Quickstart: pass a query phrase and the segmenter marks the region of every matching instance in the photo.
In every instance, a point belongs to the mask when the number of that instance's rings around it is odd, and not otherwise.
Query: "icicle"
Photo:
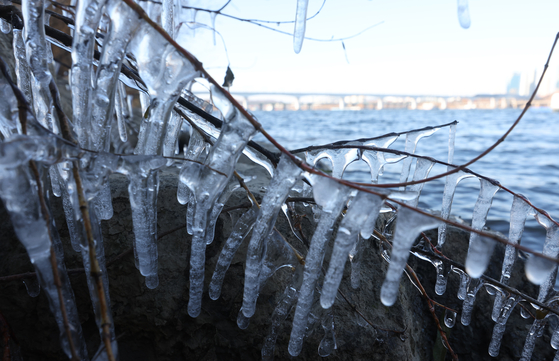
[[[202,162],[206,159],[202,159],[203,152],[205,145],[204,138],[200,134],[200,133],[191,127],[190,138],[187,149],[185,150],[184,155],[185,159],[189,160],[200,161]],[[183,167],[180,173],[177,194],[177,199],[180,204],[184,204],[188,203],[191,196],[191,193],[189,189],[186,184],[182,181],[183,177],[187,178],[190,171],[189,166],[192,162],[186,162]],[[191,229],[192,225],[192,217],[190,220],[190,224],[187,228]]]
[[[447,176],[446,178],[442,204],[441,215],[445,220],[449,218],[451,210],[453,199],[457,185],[460,181],[467,178],[474,177],[474,175],[460,171]],[[446,223],[442,223],[439,227],[438,232],[438,241],[436,247],[440,252],[446,240],[446,231],[447,227]],[[449,166],[449,170],[453,169]]]
[[[211,26],[213,38],[213,46],[216,46],[216,33],[217,31],[215,25],[217,14],[217,12],[211,12],[210,14],[211,22]]]
[[[313,301],[314,292],[320,271],[324,255],[324,248],[331,235],[331,229],[345,204],[350,193],[349,188],[330,179],[316,176],[312,178],[313,188],[313,192],[316,203],[322,207],[321,218],[313,235],[305,262],[304,276],[303,283],[300,290],[299,297],[293,321],[293,326],[288,349],[290,356],[296,356],[300,353],[303,343],[303,339],[307,326],[308,317]]]
[[[247,318],[243,313],[242,308],[241,308],[238,313],[237,322],[238,327],[243,330],[247,328],[248,327],[250,322],[250,318]]]
[[[294,34],[293,43],[294,51],[298,54],[301,50],[303,41],[305,36],[306,20],[307,11],[308,5],[308,0],[297,0],[297,7],[296,12]]]
[[[556,350],[559,349],[559,327],[557,328],[556,328],[552,335],[550,342],[552,348]]]
[[[94,138],[91,132],[90,119],[92,92],[93,74],[93,60],[95,40],[95,32],[98,27],[102,13],[106,0],[80,0],[77,5],[72,50],[72,58],[71,81],[72,90],[73,118],[74,128],[77,134],[79,144],[83,147],[91,149],[91,142]],[[107,90],[113,91],[112,87]]]
[[[373,218],[375,222],[383,201],[381,197],[369,193],[359,192],[351,203],[345,216],[342,221],[337,234],[327,273],[325,277],[320,301],[322,307],[326,309],[331,307],[334,302],[338,288],[342,278],[345,265],[347,259],[350,251],[357,241],[360,230],[369,217]]]
[[[177,21],[178,15],[177,13],[180,13],[180,1],[178,2],[175,0],[163,0],[161,8],[161,24],[163,28],[171,37],[171,38],[176,39],[175,28],[179,25]]]
[[[119,137],[122,142],[127,142],[128,139],[127,124],[131,117],[127,103],[127,95],[124,84],[122,82],[118,82],[116,86],[117,86],[117,91],[115,101],[115,114],[116,114]]]
[[[227,184],[234,170],[235,165],[243,149],[256,131],[250,122],[239,113],[219,90],[215,86],[212,90],[212,97],[216,105],[224,115],[225,122],[220,136],[210,151],[205,162],[206,166],[201,166],[196,163],[192,163],[193,171],[181,178],[194,194],[195,204],[195,212],[192,227],[193,236],[191,246],[190,271],[190,283],[188,311],[191,317],[196,317],[200,314],[203,286],[206,242],[205,233],[208,223],[208,215],[215,202]]]
[[[457,293],[457,298],[461,300],[466,300],[467,290],[471,280],[470,276],[467,273],[460,269],[453,266],[451,266],[451,271],[459,275],[460,277],[459,289]]]
[[[25,96],[26,100],[31,104],[33,104],[33,95],[31,85],[31,71],[29,65],[27,61],[25,45],[23,37],[22,30],[14,29],[13,32],[13,47],[15,62],[15,69],[17,80],[17,84],[18,88],[22,91]]]
[[[266,158],[262,153],[255,151],[252,147],[248,146],[243,150],[243,154],[247,156],[250,160],[262,167],[269,173],[272,178],[274,174],[274,167],[268,158]]]
[[[159,179],[157,171],[144,170],[142,165],[138,165],[138,169],[130,171],[129,180],[129,195],[132,213],[133,224],[135,239],[134,243],[137,256],[140,273],[146,277],[146,286],[151,289],[156,288],[159,282],[157,272],[158,267],[157,238],[157,196],[159,185]]]
[[[49,299],[49,304],[59,327],[60,337],[63,349],[68,357],[72,358],[60,306],[60,302],[50,259],[51,253],[51,248],[57,248],[50,242],[59,242],[58,234],[52,224],[46,224],[39,201],[38,186],[26,165],[11,169],[3,168],[0,174],[0,195],[9,214],[15,231],[19,239],[26,248],[31,261],[39,277],[38,278],[45,293]],[[73,292],[69,281],[61,254],[57,254],[58,273],[62,284],[62,293],[72,340],[80,360],[88,360],[86,345],[83,338]],[[49,212],[48,216],[53,220]]]
[[[289,245],[278,231],[274,229],[269,236],[266,243],[266,253],[262,265],[262,269],[260,273],[258,289],[260,290],[271,276],[278,270],[284,267],[289,267],[294,270],[299,264],[299,260],[293,248]],[[250,322],[250,318],[245,316],[241,307],[238,315],[237,322],[239,328],[246,329]]]
[[[252,229],[258,213],[258,208],[255,206],[243,214],[236,223],[231,234],[225,243],[218,259],[215,270],[212,277],[209,288],[209,295],[212,300],[215,300],[219,298],[224,278],[234,256],[242,242],[247,236]]]
[[[468,254],[466,260],[466,270],[471,277],[478,278],[482,275],[486,268],[494,248],[495,242],[474,232],[470,233]],[[479,195],[473,210],[472,221],[472,228],[476,230],[482,230],[485,224],[486,220],[492,201],[494,195],[499,189],[498,182],[497,184],[484,179],[480,179],[481,186]]]
[[[315,166],[320,159],[326,158],[330,160],[332,164],[332,177],[338,178],[342,178],[344,172],[348,165],[355,161],[359,159],[359,152],[357,148],[349,149],[343,148],[341,149],[329,149],[307,152],[305,154],[307,163],[311,165]]]
[[[378,176],[382,174],[383,167],[388,163],[393,163],[405,158],[407,156],[402,156],[394,157],[388,161],[385,157],[385,153],[379,151],[363,150],[361,156],[363,160],[367,163],[370,169],[371,175],[371,179],[372,183],[378,183]],[[372,146],[380,148],[387,148],[400,136],[396,135],[385,137],[364,142],[363,146]]]
[[[455,145],[456,127],[456,123],[454,123],[449,126],[449,131],[448,152],[448,163],[452,164],[454,156]]]
[[[445,312],[444,318],[444,322],[445,326],[449,328],[453,328],[455,324],[456,320],[456,312],[451,311],[448,309],[446,309]]]
[[[210,214],[208,219],[208,223],[205,234],[206,240],[206,244],[208,245],[212,243],[214,238],[215,228],[218,219],[225,204],[235,190],[239,188],[240,186],[237,180],[235,179],[227,186],[213,206]]]
[[[357,289],[360,287],[361,273],[361,261],[363,257],[363,253],[365,250],[365,241],[360,234],[354,246],[349,253],[349,258],[351,266],[350,282],[353,289]]]
[[[430,160],[422,158],[417,158],[416,167],[412,181],[416,181],[425,179],[428,175],[434,164],[434,162]],[[419,197],[422,190],[425,184],[426,183],[420,183],[406,187],[408,191],[413,192],[418,192],[417,197],[410,201],[406,201],[406,203],[416,208],[419,202]]]
[[[484,285],[484,280],[474,280],[468,284],[468,289],[463,303],[461,319],[461,324],[468,327],[471,321],[471,316],[473,308],[477,293]]]
[[[498,356],[502,338],[506,327],[506,323],[515,306],[517,305],[520,300],[520,296],[516,295],[512,295],[506,299],[501,309],[497,318],[495,326],[494,326],[492,338],[490,343],[488,352],[490,356],[494,357]]]
[[[416,148],[419,140],[424,137],[428,137],[435,133],[439,128],[433,128],[428,128],[420,131],[416,131],[406,134],[405,151],[409,153],[415,153]],[[407,182],[413,158],[408,157],[403,160],[402,165],[402,171],[400,177],[400,183]],[[401,190],[404,190],[404,186]]]
[[[335,326],[333,316],[330,309],[330,312],[328,312],[322,317],[321,324],[325,334],[321,341],[319,345],[318,352],[319,356],[324,357],[330,356],[333,351],[338,348],[337,347],[335,333]]]
[[[33,278],[28,278],[23,280],[24,283],[28,294],[31,297],[36,297],[39,295],[41,288],[38,280],[37,277],[31,277]]]
[[[421,232],[435,227],[440,224],[440,221],[404,207],[402,207],[398,212],[395,234],[393,240],[393,246],[390,258],[390,264],[381,291],[381,301],[386,306],[392,306],[397,299],[399,282],[409,256],[409,252],[414,241]]]
[[[458,17],[460,24],[462,28],[467,29],[469,28],[471,23],[469,9],[468,4],[468,0],[457,0],[457,9]]]
[[[0,83],[0,99],[4,100],[0,104],[0,131],[3,137],[3,139],[8,140],[19,133],[21,133],[21,124],[19,120],[18,104],[16,99],[10,86],[5,80]]]
[[[147,26],[141,28],[130,44],[135,54],[140,76],[144,81],[148,89],[151,100],[148,117],[143,119],[138,137],[138,143],[135,150],[135,154],[161,154],[165,156],[174,156],[176,138],[178,134],[176,124],[170,121],[177,120],[171,117],[172,109],[185,85],[196,77],[198,73],[192,64],[185,58],[153,28]]]
[[[5,34],[10,34],[8,33],[12,32],[12,24],[7,21],[3,19],[0,19],[0,31]],[[10,5],[11,3],[10,1],[6,0],[2,0],[0,3],[2,5]]]
[[[536,341],[537,338],[540,337],[540,333],[543,329],[546,323],[546,318],[538,319],[537,317],[534,321],[526,338],[520,361],[530,361],[532,356]]]
[[[273,360],[275,345],[279,330],[283,322],[284,322],[293,306],[294,306],[298,296],[298,290],[300,287],[302,281],[303,267],[297,267],[293,275],[289,284],[285,289],[276,306],[271,316],[271,323],[270,330],[265,338],[261,353],[263,361],[269,361]]]
[[[543,302],[546,300],[555,283],[557,272],[557,264],[551,261],[545,260],[532,255],[526,264],[526,276],[532,283],[540,285],[538,301]],[[559,227],[549,219],[540,213],[536,213],[536,218],[539,223],[546,228],[546,237],[542,253],[553,258],[557,258],[559,255]]]
[[[290,190],[300,178],[301,170],[286,156],[282,154],[280,161],[266,193],[262,201],[260,210],[248,247],[245,268],[245,278],[243,300],[243,311],[246,317],[252,317],[255,311],[256,302],[258,295],[258,283],[261,267],[265,239],[271,231],[275,223],[278,213]]]
[[[512,244],[518,244],[522,236],[527,215],[531,208],[524,197],[519,197],[515,196],[511,208],[508,242]],[[507,244],[503,261],[500,282],[507,285],[511,276],[511,272],[518,254],[517,249]],[[492,319],[496,322],[502,307],[502,299],[503,295],[499,292],[497,292],[492,313]]]

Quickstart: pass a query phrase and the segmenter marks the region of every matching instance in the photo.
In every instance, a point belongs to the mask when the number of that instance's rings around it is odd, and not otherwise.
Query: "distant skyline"
[[[227,57],[219,35],[214,48],[212,32],[205,28],[198,28],[194,37],[183,37],[178,40],[199,58],[214,77],[221,81],[228,63],[236,76],[231,92],[396,94],[445,95],[505,94],[514,73],[540,73],[559,27],[559,1],[470,1],[471,27],[463,30],[458,21],[456,1],[438,0],[420,2],[409,0],[388,2],[357,0],[343,2],[325,1],[323,9],[315,18],[308,21],[306,36],[325,39],[350,36],[376,23],[382,23],[354,38],[344,41],[345,52],[341,42],[316,42],[305,40],[300,54],[294,54],[291,36],[282,35],[245,22],[217,16],[215,26],[225,42]],[[233,0],[222,13],[246,18],[276,21],[293,20],[297,1],[263,0],[259,1]],[[559,53],[552,58],[548,72],[548,87],[555,85],[559,69]],[[190,6],[219,9],[226,1],[188,0]],[[308,16],[313,14],[322,6],[323,0],[309,0]],[[195,21],[211,26],[211,15],[199,11]],[[293,33],[293,23],[280,25],[268,24],[274,28]]]

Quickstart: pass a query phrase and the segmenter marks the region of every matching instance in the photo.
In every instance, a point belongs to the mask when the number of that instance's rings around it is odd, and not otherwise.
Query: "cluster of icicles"
[[[99,331],[103,334],[99,295],[90,272],[89,249],[72,167],[78,162],[81,181],[85,190],[105,293],[109,297],[100,222],[113,216],[108,178],[112,172],[127,175],[133,222],[135,260],[148,288],[158,287],[157,222],[157,199],[160,169],[171,166],[180,168],[178,201],[187,205],[187,231],[192,235],[188,313],[195,318],[201,312],[206,246],[213,241],[216,221],[229,197],[238,187],[232,176],[241,152],[273,175],[263,200],[241,215],[222,249],[208,291],[212,299],[219,298],[226,271],[243,240],[249,237],[242,307],[239,312],[238,326],[245,329],[255,312],[259,291],[268,278],[281,267],[290,267],[294,273],[272,315],[270,331],[262,349],[263,359],[273,359],[277,334],[291,310],[295,308],[288,353],[294,356],[300,354],[311,313],[320,320],[325,334],[318,353],[327,357],[336,347],[332,308],[347,259],[351,260],[351,285],[359,288],[361,270],[359,253],[372,235],[379,212],[393,212],[384,202],[387,195],[416,208],[423,183],[395,191],[383,191],[383,196],[357,191],[324,177],[305,173],[283,154],[276,166],[246,145],[257,131],[215,86],[211,89],[213,106],[196,97],[187,89],[199,75],[194,66],[121,0],[81,0],[77,5],[73,34],[71,84],[73,103],[73,129],[80,147],[60,139],[60,121],[53,109],[49,63],[53,60],[49,42],[65,46],[45,36],[45,0],[23,0],[23,31],[2,22],[2,32],[12,32],[18,87],[32,107],[25,132],[19,118],[19,104],[5,76],[0,81],[0,130],[4,139],[0,144],[0,196],[9,212],[18,237],[27,250],[58,323],[63,351],[71,355],[50,259],[50,248],[54,244],[63,281],[62,291],[73,342],[81,359],[88,360],[73,294],[65,270],[60,240],[54,224],[46,223],[38,196],[41,190],[47,202],[50,193],[62,198],[73,249],[82,254]],[[489,353],[496,357],[507,319],[522,298],[487,285],[479,279],[487,267],[495,241],[472,232],[466,264],[467,273],[452,268],[462,278],[458,297],[464,301],[461,322],[468,326],[477,292],[484,286],[496,296],[492,317],[496,323]],[[390,254],[384,256],[390,262],[380,297],[383,304],[390,307],[397,300],[398,286],[412,246],[419,232],[438,227],[438,250],[445,243],[446,223],[400,206]],[[302,153],[310,166],[325,157],[332,161],[333,177],[342,178],[345,168],[354,161],[365,161],[371,169],[371,184],[377,183],[386,163],[402,163],[400,181],[425,179],[434,165],[434,160],[379,151],[348,149],[314,149]],[[314,198],[317,223],[304,263],[273,227],[280,211],[287,212],[285,202],[289,194]],[[559,248],[559,229],[547,216],[535,212],[521,196],[512,203],[509,243],[519,243],[527,216],[532,215],[548,230],[543,253],[556,258]],[[547,303],[557,272],[556,264],[532,257],[525,268],[530,281],[541,285],[538,302]],[[161,6],[147,2],[141,2],[149,16],[159,20],[170,36],[176,36],[180,3],[164,0]],[[472,228],[482,231],[498,183],[480,176],[480,193],[473,212]],[[445,127],[449,129],[448,163],[452,163],[456,122],[447,125],[407,132],[404,151],[413,155],[419,140]],[[131,107],[125,84],[140,91],[143,119],[134,148],[129,141]],[[442,218],[448,219],[456,186],[460,180],[477,175],[463,171],[447,176],[443,195]],[[177,104],[180,95],[210,114],[214,106],[224,123],[221,129],[214,128],[198,115]],[[174,106],[189,116],[205,136],[192,127],[189,144],[179,153],[177,140],[183,121]],[[334,226],[344,207],[348,207],[338,228],[329,265],[322,285],[318,285],[325,251]],[[436,294],[444,294],[449,271],[439,259],[417,255],[431,262],[437,269]],[[528,334],[522,359],[530,359],[536,337],[540,336],[546,319],[537,319]],[[388,148],[400,135],[391,135],[345,144]],[[517,253],[509,245],[503,264],[501,282],[507,284]],[[120,73],[125,58],[129,68],[136,69],[142,84]],[[42,164],[40,185],[29,168],[29,159]],[[444,322],[452,328],[457,315],[448,312]],[[297,16],[306,14],[306,1],[299,1]],[[552,337],[552,347],[559,348],[558,331]],[[102,50],[99,59],[94,58],[95,41]],[[301,42],[305,30],[295,32],[295,42]],[[103,30],[104,37],[96,37],[97,29]],[[117,355],[116,340],[112,348]]]

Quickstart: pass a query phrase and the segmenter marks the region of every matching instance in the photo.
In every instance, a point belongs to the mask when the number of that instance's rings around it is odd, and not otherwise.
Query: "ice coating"
[[[243,311],[246,317],[252,317],[255,311],[256,302],[258,295],[258,281],[260,276],[263,251],[265,248],[265,239],[271,231],[274,225],[280,209],[288,195],[290,190],[300,178],[302,172],[287,156],[282,155],[267,190],[262,201],[260,210],[252,234],[248,247],[245,269],[245,278],[243,300]]]
[[[434,164],[434,162],[430,160],[422,158],[417,158],[416,168],[412,180],[415,181],[426,179],[428,175]],[[407,190],[411,192],[417,192],[417,197],[409,201],[406,201],[406,203],[413,207],[417,207],[419,201],[419,197],[422,190],[425,184],[426,183],[419,183],[406,187]]]
[[[474,175],[460,171],[447,176],[445,182],[445,187],[443,193],[443,198],[441,212],[441,217],[445,220],[449,218],[451,210],[453,200],[457,184],[463,179],[474,177]],[[438,250],[442,250],[442,246],[443,246],[446,240],[446,231],[447,227],[446,223],[442,223],[438,229],[438,241],[436,247]]]
[[[494,357],[498,356],[502,338],[506,327],[506,323],[515,306],[517,305],[520,300],[520,296],[516,295],[512,295],[505,299],[497,317],[496,323],[494,327],[491,341],[489,347],[488,351],[490,356]]]
[[[219,256],[209,287],[209,295],[212,300],[215,300],[219,298],[224,278],[234,256],[242,242],[247,236],[252,229],[258,213],[258,208],[255,206],[243,214],[236,223],[231,234],[226,241]]]
[[[526,276],[531,282],[540,285],[538,301],[543,302],[546,300],[555,283],[557,272],[557,264],[551,261],[541,258],[532,255],[526,264]],[[542,253],[553,258],[557,258],[559,254],[559,227],[549,219],[540,213],[536,213],[536,219],[541,225],[546,228],[546,236]]]
[[[464,300],[462,308],[461,321],[462,325],[467,326],[471,323],[471,316],[475,300],[478,292],[484,285],[484,281],[477,279],[471,279],[467,287],[467,291]]]
[[[355,161],[359,160],[359,153],[358,149],[354,148],[350,149],[343,148],[341,149],[329,149],[314,151],[306,152],[306,162],[314,166],[315,166],[320,159],[326,158],[330,160],[332,164],[332,176],[336,178],[342,178],[344,172],[348,165]]]
[[[107,0],[80,0],[77,4],[72,50],[72,59],[71,80],[74,129],[77,135],[79,144],[83,147],[88,149],[92,149],[90,144],[93,134],[91,133],[90,120],[92,87],[91,85],[94,81],[93,57],[94,53],[95,37],[95,33],[98,27],[104,6]],[[114,86],[108,89],[114,89]]]
[[[466,260],[466,270],[471,277],[478,278],[482,275],[486,268],[494,248],[495,242],[472,231],[470,234],[468,254]],[[476,230],[482,230],[485,224],[488,213],[495,193],[499,190],[499,186],[481,177],[480,182],[480,190],[478,198],[474,207],[472,218],[472,228]]]
[[[403,206],[398,212],[398,217],[393,242],[392,251],[390,257],[390,262],[383,285],[381,289],[381,302],[386,306],[392,306],[396,300],[398,293],[399,282],[409,256],[409,252],[414,241],[421,232],[434,228],[440,224],[438,220],[419,213]]]
[[[24,165],[9,169],[3,168],[0,174],[0,195],[9,214],[16,234],[21,243],[25,246],[30,259],[39,277],[39,281],[49,301],[50,308],[58,324],[62,348],[68,357],[72,358],[66,331],[64,327],[63,318],[60,306],[61,304],[56,286],[50,259],[51,253],[57,248],[53,242],[59,242],[56,228],[46,222],[39,201],[38,187],[28,167]],[[65,268],[62,254],[57,252],[56,256],[59,274],[62,284],[63,303],[65,307],[73,343],[79,359],[88,361],[87,350],[78,316],[73,292]],[[48,218],[52,219],[49,213]]]
[[[265,361],[273,360],[275,346],[276,340],[282,324],[297,301],[298,293],[303,277],[303,267],[299,266],[295,270],[289,284],[285,289],[278,302],[271,316],[271,324],[270,329],[264,340],[264,344],[261,351],[262,359]]]
[[[314,290],[316,286],[321,269],[326,243],[331,238],[331,229],[343,208],[346,202],[351,190],[347,187],[327,178],[317,176],[312,180],[313,186],[313,192],[315,200],[322,208],[319,222],[312,237],[309,250],[305,260],[304,276],[302,285],[300,290],[289,343],[288,349],[290,356],[297,356],[301,351],[306,330],[308,317],[310,311],[313,303]]]
[[[519,244],[524,228],[526,219],[529,212],[531,212],[531,208],[527,202],[521,197],[515,196],[511,208],[508,242],[512,244]],[[518,254],[518,250],[510,245],[507,244],[503,261],[500,282],[507,285],[511,276],[511,272]],[[492,313],[492,319],[496,322],[502,307],[502,299],[503,295],[499,292],[497,292]]]
[[[197,317],[200,312],[203,286],[206,242],[205,233],[208,223],[208,215],[215,202],[229,181],[242,150],[254,135],[256,131],[250,122],[236,110],[218,88],[212,88],[212,94],[215,104],[224,116],[225,120],[219,137],[210,151],[205,162],[205,167],[193,162],[193,171],[181,178],[189,187],[196,201],[192,227],[193,237],[191,247],[190,270],[190,283],[188,311],[191,317]]]
[[[471,23],[469,9],[468,4],[468,0],[457,0],[457,11],[459,22],[462,28],[467,29],[470,27]]]
[[[532,356],[536,341],[537,338],[540,337],[546,322],[545,318],[540,319],[535,319],[527,335],[521,357],[519,361],[530,361]]]
[[[418,143],[421,138],[428,137],[435,133],[439,128],[431,127],[423,130],[411,132],[407,134],[406,133],[405,151],[409,153],[415,153],[416,148]],[[413,158],[408,157],[403,160],[402,165],[402,171],[400,177],[400,183],[407,182]]]
[[[378,196],[360,191],[352,201],[345,216],[344,217],[338,230],[328,270],[325,277],[320,300],[322,308],[330,308],[334,302],[338,288],[342,278],[345,265],[350,251],[357,241],[360,230],[370,216],[375,222],[384,199]]]
[[[297,0],[297,4],[295,20],[295,25],[293,39],[293,46],[294,50],[297,54],[301,51],[302,45],[304,39],[306,24],[306,19],[308,4],[308,0]]]

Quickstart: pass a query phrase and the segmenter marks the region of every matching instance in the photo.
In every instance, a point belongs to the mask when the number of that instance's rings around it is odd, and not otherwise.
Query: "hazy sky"
[[[471,23],[469,30],[461,28],[457,16],[456,1],[446,0],[413,1],[409,0],[380,1],[374,0],[326,0],[323,10],[314,18],[308,21],[306,36],[325,39],[347,37],[377,23],[381,24],[354,38],[344,41],[346,53],[340,41],[320,42],[305,40],[300,54],[294,54],[292,36],[282,35],[245,22],[218,16],[215,27],[222,37],[227,48],[227,61],[222,40],[218,37],[213,48],[211,31],[197,28],[195,38],[183,38],[183,45],[197,54],[215,77],[222,80],[228,61],[236,78],[231,91],[350,93],[382,94],[471,95],[482,93],[504,93],[512,72],[533,72],[542,68],[554,38],[559,29],[559,1],[549,0],[514,1],[508,0],[469,0]],[[297,1],[263,0],[233,0],[222,12],[240,17],[276,21],[293,20]],[[556,79],[559,68],[559,48],[551,63],[551,79]],[[324,0],[310,0],[308,16],[313,15],[320,7]],[[197,12],[197,22],[211,24],[210,14]],[[271,27],[293,33],[293,23],[282,25],[270,24]],[[193,6],[213,8],[204,2],[190,0]],[[211,0],[212,7],[216,9],[226,1]]]

